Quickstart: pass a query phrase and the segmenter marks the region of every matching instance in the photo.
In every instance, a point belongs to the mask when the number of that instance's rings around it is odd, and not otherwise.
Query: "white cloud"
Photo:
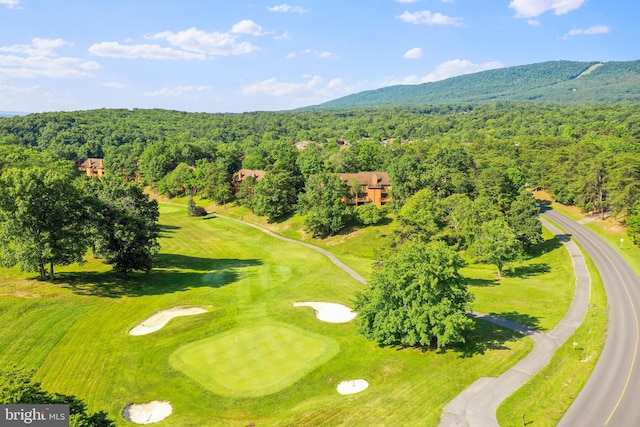
[[[297,83],[289,82],[279,82],[276,78],[272,78],[243,87],[240,91],[241,94],[248,96],[255,96],[264,95],[281,98],[313,99],[313,102],[321,102],[324,100],[331,99],[353,91],[355,87],[350,87],[340,78],[334,78],[327,81],[319,76],[315,75],[313,76],[306,76],[306,81]]]
[[[0,51],[5,52],[21,54],[32,56],[44,56],[48,57],[53,56],[57,56],[55,49],[65,46],[71,46],[72,44],[61,39],[46,39],[34,38],[30,44],[23,44],[0,47]]]
[[[19,94],[27,94],[32,93],[37,90],[40,86],[23,87],[7,85],[0,85],[0,93]]]
[[[207,91],[211,89],[211,87],[207,85],[195,86],[190,85],[188,86],[180,86],[173,88],[165,88],[153,91],[143,93],[144,96],[153,97],[182,97],[188,93],[197,92]]]
[[[423,52],[421,48],[412,48],[407,51],[403,56],[403,58],[408,59],[417,59],[423,56]]]
[[[337,59],[338,57],[331,52],[327,51],[319,51],[311,49],[305,49],[304,51],[298,52],[302,55],[309,55],[317,57],[323,59]],[[298,57],[298,54],[297,54],[293,52],[287,55],[287,58],[294,58]]]
[[[461,18],[447,16],[440,13],[433,13],[428,10],[422,10],[424,11],[410,12],[406,11],[396,17],[401,20],[408,23],[415,24],[442,25],[462,26],[462,22]]]
[[[515,9],[516,13],[515,18],[530,18],[539,16],[548,11],[552,11],[557,15],[565,14],[579,8],[584,4],[585,0],[512,0],[508,7]]]
[[[0,0],[0,5],[4,5],[9,9],[11,9],[18,8],[20,1],[21,0]]]
[[[309,10],[303,8],[299,6],[292,6],[285,3],[286,4],[276,5],[278,6],[268,7],[267,9],[272,12],[291,13],[298,13],[300,14],[305,13]]]
[[[290,36],[288,32],[286,31],[285,31],[279,36],[275,36],[274,39],[279,40],[286,40],[290,39]]]
[[[466,60],[455,59],[450,61],[445,62],[437,66],[433,72],[424,76],[412,75],[400,80],[395,79],[384,82],[383,86],[403,84],[418,84],[439,81],[456,76],[505,67],[502,63],[495,61],[488,62],[481,64],[475,64],[470,61]]]
[[[535,19],[530,19],[526,22],[530,25],[534,27],[537,27],[541,25],[540,21]]]
[[[92,77],[91,70],[99,69],[100,65],[96,62],[72,57],[58,57],[56,49],[72,44],[61,39],[45,39],[35,38],[28,44],[24,44],[5,46],[0,46],[0,52],[6,52],[7,56],[0,54],[0,78],[35,78],[39,77],[60,78]]]
[[[92,45],[88,50],[93,54],[99,56],[132,59],[140,58],[147,59],[181,60],[204,59],[209,56],[223,56],[247,54],[260,49],[258,47],[248,42],[239,41],[237,34],[262,34],[261,27],[249,20],[244,20],[233,26],[233,33],[207,32],[194,28],[176,32],[166,31],[147,36],[145,37],[150,40],[164,40],[170,46],[163,46],[159,44],[121,44],[117,42],[103,42]]]
[[[121,89],[125,88],[125,85],[121,83],[117,82],[105,82],[101,84],[101,86],[106,87],[117,89]]]
[[[231,33],[236,34],[248,34],[256,36],[260,36],[266,34],[262,31],[262,27],[251,20],[243,20],[232,26]]]
[[[158,59],[173,60],[196,59],[203,59],[207,56],[201,53],[195,53],[182,50],[177,50],[172,48],[151,44],[122,45],[117,42],[100,42],[89,47],[89,52],[97,56],[104,57],[131,59],[141,58],[144,59]]]
[[[168,31],[158,33],[150,37],[150,39],[165,39],[170,45],[175,46],[187,51],[200,53],[200,54],[225,56],[230,55],[238,55],[250,53],[258,49],[258,47],[248,42],[238,42],[237,37],[231,34],[226,33],[214,32],[209,33],[195,28],[186,30],[175,33]],[[248,30],[248,24],[242,24],[237,29],[238,33],[243,29]]]
[[[562,37],[566,39],[573,36],[583,35],[587,35],[606,34],[611,32],[611,28],[609,26],[601,25],[597,25],[584,29],[573,29],[566,34]]]

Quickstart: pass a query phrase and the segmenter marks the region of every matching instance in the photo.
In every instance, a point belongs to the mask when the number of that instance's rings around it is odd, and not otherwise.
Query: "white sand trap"
[[[338,393],[345,395],[357,393],[362,391],[368,388],[369,384],[366,380],[360,379],[345,381],[338,384],[337,389]]]
[[[313,308],[318,319],[326,322],[335,323],[345,323],[351,321],[356,317],[356,313],[344,305],[335,303],[319,302],[294,302],[292,306],[308,306]]]
[[[166,401],[154,401],[144,404],[131,404],[126,407],[123,412],[124,418],[131,422],[139,424],[148,424],[158,422],[168,417],[172,412],[172,407],[170,403]]]
[[[160,311],[154,314],[129,331],[129,335],[145,335],[159,330],[165,326],[169,321],[175,317],[200,314],[208,311],[202,307],[175,307],[170,309]]]

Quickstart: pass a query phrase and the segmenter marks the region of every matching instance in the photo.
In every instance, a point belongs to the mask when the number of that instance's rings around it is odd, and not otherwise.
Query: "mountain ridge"
[[[503,101],[510,102],[577,103],[602,102],[608,103],[625,102],[640,102],[640,60],[603,62],[551,61],[496,69],[458,76],[439,81],[412,85],[395,85],[349,95],[302,109],[331,109],[372,108],[386,106],[408,106],[456,104],[478,104]]]

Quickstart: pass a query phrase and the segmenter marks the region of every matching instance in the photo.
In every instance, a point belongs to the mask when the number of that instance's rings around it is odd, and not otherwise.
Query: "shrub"
[[[207,214],[207,212],[205,208],[200,206],[195,206],[193,209],[193,216],[198,216],[196,217],[202,216],[206,216]]]
[[[365,225],[375,224],[379,223],[383,216],[381,210],[377,206],[372,203],[369,203],[357,206],[354,211],[354,215],[358,223]]]

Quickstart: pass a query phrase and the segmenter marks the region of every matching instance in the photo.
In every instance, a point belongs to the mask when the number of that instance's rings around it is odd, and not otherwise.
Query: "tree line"
[[[126,182],[119,176],[112,176],[91,180],[79,174],[73,162],[48,157],[32,150],[14,146],[0,146],[1,150],[11,161],[0,169],[0,263],[3,267],[19,266],[22,271],[38,272],[41,279],[55,279],[55,266],[83,263],[89,247],[95,256],[102,258],[124,276],[133,271],[149,271],[152,266],[152,257],[159,248],[157,241],[158,229],[157,221],[159,216],[157,202],[150,200],[139,185]]]

